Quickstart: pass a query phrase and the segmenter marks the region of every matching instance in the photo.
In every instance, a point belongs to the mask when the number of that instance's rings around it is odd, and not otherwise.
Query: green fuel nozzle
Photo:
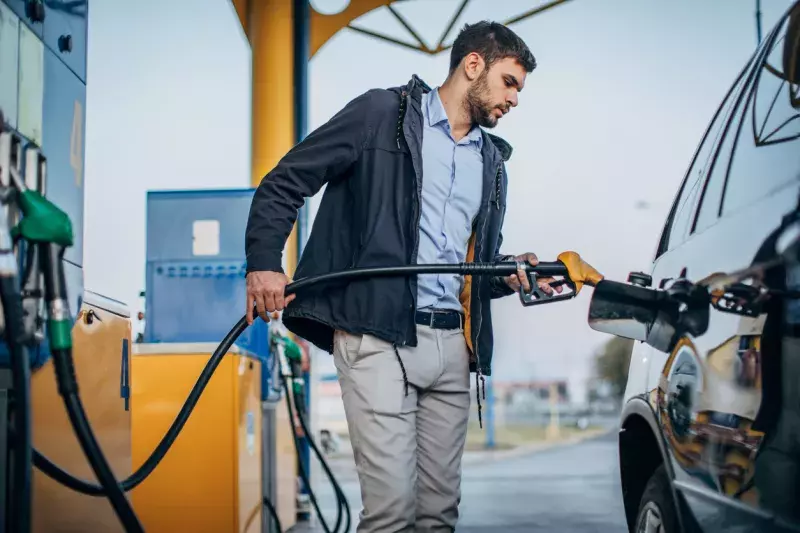
[[[74,236],[72,224],[67,214],[37,191],[27,188],[16,172],[12,172],[11,176],[17,191],[17,202],[22,215],[21,221],[10,231],[14,239],[21,238],[40,249],[41,268],[44,276],[45,294],[48,316],[48,335],[52,350],[63,350],[72,348],[71,331],[72,327],[67,298],[67,290],[63,267],[63,256],[66,249],[74,244]]]
[[[302,352],[299,345],[291,339],[285,336],[282,341],[284,347],[284,351],[287,358],[291,361],[300,363],[302,360]]]
[[[67,214],[37,191],[27,189],[18,193],[18,204],[23,215],[22,220],[12,230],[12,237],[16,238],[21,237],[30,243],[41,244],[56,244],[64,248],[72,246],[74,242],[74,236],[72,224]]]
[[[289,337],[282,336],[277,339],[277,341],[283,348],[283,352],[289,367],[293,379],[300,378],[302,375],[302,352],[300,346]]]

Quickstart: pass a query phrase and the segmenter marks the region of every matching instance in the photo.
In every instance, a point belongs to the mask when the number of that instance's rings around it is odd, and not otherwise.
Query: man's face
[[[523,88],[527,74],[524,68],[512,58],[505,58],[495,62],[490,68],[482,70],[468,90],[465,99],[465,104],[472,122],[487,128],[494,128],[500,119],[514,107],[518,105],[518,94]]]

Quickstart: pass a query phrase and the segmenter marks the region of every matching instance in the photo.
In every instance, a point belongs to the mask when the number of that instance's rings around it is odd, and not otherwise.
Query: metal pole
[[[556,383],[551,383],[549,392],[550,414],[550,423],[546,431],[546,438],[549,440],[553,440],[559,438],[560,434],[560,427],[558,411],[558,389]]]
[[[486,436],[485,447],[488,449],[494,449],[496,444],[495,439],[495,414],[494,410],[495,398],[493,388],[493,379],[489,376],[486,380],[486,401],[487,405],[486,409]]]
[[[310,6],[308,0],[293,0],[293,32],[294,48],[293,61],[295,143],[301,142],[307,134],[308,112],[308,69],[310,42]],[[299,211],[297,222],[297,253],[296,264],[299,263],[304,245],[307,225],[307,206],[303,206]],[[305,465],[307,474],[310,482],[311,476],[310,461],[311,457],[308,439],[313,435],[305,435],[299,439],[299,454],[298,461]],[[305,415],[310,421],[310,377],[307,371],[304,375]],[[310,519],[311,515],[310,508],[298,509],[297,520],[306,521]],[[303,501],[308,501],[308,497],[310,488],[301,483],[300,494]]]
[[[294,104],[295,143],[301,142],[307,134],[308,120],[308,69],[310,42],[310,6],[308,0],[294,0],[294,6],[294,66],[293,70],[294,86]],[[299,210],[297,224],[297,261],[299,261],[305,241],[305,235],[307,224],[307,206],[305,205]]]
[[[757,43],[759,46],[762,40],[762,34],[761,11],[761,0],[756,0],[756,10],[755,14],[756,18]]]

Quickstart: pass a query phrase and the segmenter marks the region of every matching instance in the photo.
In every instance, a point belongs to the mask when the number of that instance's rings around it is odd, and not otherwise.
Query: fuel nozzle
[[[286,335],[282,335],[278,328],[275,328],[271,336],[271,342],[281,356],[281,360],[280,364],[283,369],[283,379],[287,381],[289,385],[286,389],[287,393],[291,392],[294,405],[298,411],[305,412],[305,389],[303,377],[303,363],[302,351],[299,345]]]
[[[65,213],[37,191],[25,188],[21,183],[18,200],[23,217],[19,224],[11,231],[13,236],[20,236],[33,245],[38,247],[42,273],[44,278],[45,298],[48,315],[48,334],[52,349],[71,349],[71,322],[67,297],[67,290],[63,267],[63,256],[67,247],[72,246],[74,237],[71,221]]]
[[[294,403],[297,410],[302,413],[306,413],[305,400],[305,392],[304,381],[297,379],[293,380],[292,389],[294,397]]]
[[[302,352],[298,344],[288,337],[283,337],[281,341],[284,349],[284,354],[287,360],[292,378],[296,380],[302,376]]]
[[[521,288],[519,294],[522,304],[528,306],[559,301],[573,298],[578,295],[584,285],[594,286],[603,279],[603,275],[585,261],[576,252],[569,251],[559,254],[556,265],[544,269],[538,266],[518,265],[526,271],[531,291],[527,292]],[[554,288],[565,285],[571,290],[563,294],[555,293],[547,293],[538,286],[538,276],[563,276],[563,279],[550,282],[549,285]]]
[[[64,395],[77,391],[77,383],[71,355],[72,341],[71,334],[72,324],[67,295],[67,288],[63,266],[63,257],[67,247],[72,246],[74,238],[72,224],[67,214],[37,191],[27,188],[19,176],[12,172],[12,180],[18,192],[17,201],[23,216],[21,221],[12,230],[12,236],[16,238],[20,237],[38,249],[39,261],[44,283],[44,294],[47,313],[47,331],[50,348],[53,353],[60,393]]]
[[[48,335],[51,348],[55,350],[62,349],[71,349],[72,345],[71,338],[71,317],[67,297],[67,289],[63,266],[63,256],[65,252],[65,247],[55,243],[40,244],[40,250],[45,287],[44,293],[47,306],[48,320]]]

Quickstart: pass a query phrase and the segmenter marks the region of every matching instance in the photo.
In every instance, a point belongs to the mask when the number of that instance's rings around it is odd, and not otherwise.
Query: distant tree
[[[610,384],[613,396],[620,398],[624,393],[627,381],[630,359],[634,341],[618,337],[613,337],[606,342],[598,352],[595,359],[595,370],[597,377],[605,381]]]

